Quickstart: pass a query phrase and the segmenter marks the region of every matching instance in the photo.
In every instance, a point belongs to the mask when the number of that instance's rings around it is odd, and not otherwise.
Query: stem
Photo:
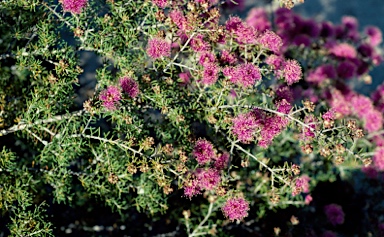
[[[212,213],[213,208],[213,204],[215,203],[211,202],[209,206],[208,211],[205,217],[204,218],[197,227],[197,229],[196,227],[192,233],[187,236],[191,237],[201,235],[201,233],[197,233],[197,231],[201,228],[202,228],[205,223],[209,218]]]
[[[0,136],[7,135],[7,134],[26,129],[28,129],[36,125],[38,125],[50,123],[59,121],[73,117],[83,115],[85,111],[81,110],[80,111],[76,111],[69,114],[59,115],[55,116],[51,118],[42,120],[38,120],[32,123],[26,123],[22,122],[18,124],[6,129],[0,130]]]

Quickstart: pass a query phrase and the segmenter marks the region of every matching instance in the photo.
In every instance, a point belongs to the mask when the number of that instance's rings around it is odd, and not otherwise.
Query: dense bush
[[[8,0],[0,3],[1,54],[0,87],[0,140],[1,144],[0,169],[0,199],[2,234],[15,236],[83,235],[172,236],[197,236],[206,235],[229,236],[249,235],[256,236],[379,236],[384,233],[383,173],[384,169],[384,84],[370,96],[358,94],[355,84],[372,82],[369,71],[381,63],[381,30],[370,25],[360,33],[357,20],[350,16],[343,17],[338,25],[303,18],[290,10],[294,1],[281,1],[281,7],[270,13],[263,8],[252,8],[244,20],[228,13],[239,3],[214,0],[174,1],[160,0],[130,1],[110,0],[106,1],[64,0],[59,2],[48,0]],[[96,74],[84,69],[90,65],[96,67]]]

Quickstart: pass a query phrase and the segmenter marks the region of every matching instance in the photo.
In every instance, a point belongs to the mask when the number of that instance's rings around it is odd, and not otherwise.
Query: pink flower
[[[223,214],[232,221],[237,220],[241,220],[247,216],[248,216],[249,207],[249,203],[243,198],[239,197],[237,198],[232,198],[228,199],[222,208]]]
[[[267,30],[257,39],[257,42],[263,46],[263,47],[268,49],[275,53],[279,53],[282,45],[283,45],[282,39],[275,33],[273,31]]]
[[[183,13],[179,10],[172,10],[169,14],[169,16],[172,21],[180,30],[184,31],[186,27],[187,22],[185,17]]]
[[[307,115],[304,119],[304,123],[308,125],[308,127],[305,127],[304,130],[304,139],[313,138],[315,137],[316,125],[316,118],[311,114],[309,115]]]
[[[368,34],[368,42],[373,46],[378,46],[382,41],[382,33],[380,29],[374,26],[367,26],[364,31],[367,36]]]
[[[365,123],[364,122],[364,127],[369,133],[377,131],[381,129],[383,125],[383,115],[381,112],[374,109],[373,109],[368,112],[368,113],[364,115],[364,119]]]
[[[224,68],[223,72],[224,76],[229,77],[230,81],[233,83],[240,85],[244,87],[252,87],[255,83],[256,81],[261,80],[261,74],[258,67],[250,63],[246,63],[240,65],[236,67],[228,67]]]
[[[192,39],[190,43],[191,48],[196,52],[200,52],[207,51],[211,48],[210,47],[208,43],[203,40],[204,36],[201,34],[199,34],[192,38]]]
[[[288,125],[289,121],[287,118],[284,118],[277,115],[273,116],[270,116],[266,118],[262,122],[264,126],[262,128],[260,134],[261,138],[258,142],[258,146],[262,147],[263,148],[267,148],[272,142],[274,138],[275,137],[280,134],[281,131]]]
[[[214,54],[208,51],[204,51],[206,52],[202,52],[200,56],[199,63],[200,64],[204,66],[206,66],[207,65],[215,62],[216,58]]]
[[[384,171],[384,147],[378,147],[375,149],[375,153],[373,157],[373,162],[375,167],[380,171]]]
[[[227,63],[232,64],[236,63],[237,61],[237,59],[231,54],[226,50],[224,49],[223,51],[222,49],[221,56],[220,60]]]
[[[355,48],[351,45],[347,43],[341,43],[336,45],[335,45],[330,49],[330,53],[336,56],[337,57],[344,58],[353,59],[357,57],[357,53]]]
[[[159,38],[153,38],[148,41],[147,52],[147,53],[151,58],[156,59],[164,56],[166,57],[171,55],[171,44],[166,41],[165,39]]]
[[[331,107],[335,113],[336,113],[342,116],[349,115],[351,114],[351,109],[350,104],[346,98],[344,96],[339,90],[332,90],[332,98],[330,102]]]
[[[334,120],[336,117],[334,112],[332,109],[328,111],[322,115],[322,118],[325,120],[329,120],[327,121]]]
[[[218,78],[219,68],[216,63],[206,63],[203,71],[203,77],[200,82],[205,85],[212,85],[216,82]]]
[[[215,169],[209,168],[205,169],[197,169],[196,175],[198,182],[199,187],[202,189],[209,190],[207,191],[212,190],[218,186],[221,180],[219,171]]]
[[[199,139],[194,146],[193,155],[196,159],[199,165],[203,165],[207,163],[208,163],[214,159],[215,159],[216,155],[212,144],[208,141],[204,139]]]
[[[342,26],[346,28],[347,30],[352,31],[358,30],[358,21],[355,17],[349,16],[343,16],[342,19]]]
[[[309,193],[305,198],[305,204],[307,205],[311,204],[310,203],[313,199],[311,195]]]
[[[240,43],[246,44],[255,43],[256,39],[257,31],[252,27],[243,22],[239,17],[230,17],[230,18],[226,23],[226,29],[233,35],[237,37],[237,41]]]
[[[283,75],[287,84],[290,85],[297,82],[301,79],[302,75],[301,67],[300,67],[299,63],[295,60],[288,60],[284,63],[283,70]]]
[[[122,77],[124,78],[120,78],[120,85],[124,92],[128,94],[130,97],[135,98],[139,93],[139,87],[138,83],[134,80],[130,78],[126,77]]]
[[[219,170],[225,169],[228,165],[229,160],[230,156],[228,152],[225,152],[221,155],[219,157],[218,155],[214,164],[214,167]]]
[[[68,11],[76,14],[80,14],[82,10],[86,5],[87,4],[87,0],[63,0],[62,2],[64,11]]]
[[[109,87],[101,92],[99,96],[99,101],[100,99],[103,103],[101,104],[108,110],[115,110],[116,108],[116,106],[121,99],[121,93],[118,87],[114,86],[109,86]]]
[[[198,184],[198,180],[194,179],[190,179],[184,183],[184,196],[190,198],[196,195],[200,194],[200,188]]]
[[[271,28],[271,23],[269,22],[267,13],[264,8],[252,8],[248,13],[248,15],[246,19],[246,23],[254,28],[259,31],[262,32]]]
[[[278,112],[286,114],[289,114],[290,110],[291,110],[292,106],[286,99],[283,99],[281,100],[276,103],[277,109]]]
[[[165,8],[167,4],[167,0],[152,0],[152,3],[159,7],[160,8]]]
[[[254,138],[255,132],[258,125],[256,121],[253,116],[249,113],[245,114],[241,114],[237,116],[237,117],[233,119],[233,123],[231,131],[240,141],[244,143],[248,143],[252,141]]]
[[[188,72],[182,72],[184,73],[179,73],[179,77],[181,81],[180,85],[183,86],[188,85],[186,84],[190,83],[191,74]]]
[[[335,226],[336,225],[343,224],[344,222],[344,213],[341,206],[336,204],[329,204],[324,207],[324,211],[330,223]]]
[[[336,78],[336,72],[334,66],[330,64],[325,64],[318,67],[313,70],[310,70],[306,79],[308,82],[319,83],[320,83],[327,79],[332,79]]]

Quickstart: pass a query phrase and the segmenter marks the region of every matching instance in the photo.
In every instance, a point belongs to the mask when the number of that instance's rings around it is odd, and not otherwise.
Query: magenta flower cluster
[[[86,5],[87,4],[87,0],[62,0],[63,7],[64,11],[68,11],[73,13],[76,14],[80,14],[82,10]]]
[[[341,206],[337,204],[329,204],[324,207],[324,211],[329,222],[333,225],[340,225],[344,223],[344,219],[345,215],[343,211]]]
[[[148,40],[147,50],[147,54],[152,58],[155,59],[163,57],[167,57],[171,55],[171,44],[166,41],[165,39],[159,38],[153,38]]]
[[[224,214],[228,219],[232,221],[237,220],[241,220],[248,216],[249,206],[249,204],[244,198],[240,197],[234,198],[229,198],[224,205],[223,204],[222,210]]]
[[[241,64],[235,67],[231,67],[229,66],[224,68],[223,71],[224,76],[228,77],[232,83],[240,85],[244,87],[252,87],[255,83],[257,81],[261,80],[261,74],[258,67],[250,63],[244,63],[246,64]]]
[[[128,77],[123,77],[119,79],[119,83],[120,87],[114,86],[113,85],[109,86],[105,90],[101,91],[100,96],[99,94],[99,99],[102,103],[102,106],[108,110],[115,110],[119,104],[119,103],[122,98],[122,91],[128,94],[132,98],[136,97],[139,93],[139,87],[138,83],[134,80]]]

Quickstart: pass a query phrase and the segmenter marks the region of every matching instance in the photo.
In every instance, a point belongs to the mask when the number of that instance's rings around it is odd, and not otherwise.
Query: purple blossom
[[[198,182],[198,186],[202,189],[209,190],[207,191],[212,190],[218,186],[221,180],[219,171],[215,169],[209,168],[205,169],[197,169],[196,175]]]
[[[152,0],[152,3],[159,7],[160,8],[165,8],[168,2],[166,1],[168,0]]]
[[[214,54],[208,51],[204,51],[206,52],[202,52],[199,59],[199,64],[202,64],[200,65],[205,66],[215,62],[216,60],[216,58]]]
[[[314,132],[316,129],[316,118],[311,114],[309,115],[307,115],[304,119],[304,123],[308,125],[308,127],[305,127],[304,130],[304,139],[312,138],[315,137],[315,133]]]
[[[211,48],[210,47],[208,43],[204,41],[204,36],[201,34],[197,34],[199,35],[194,36],[191,41],[190,45],[192,49],[196,52],[200,52],[207,51]]]
[[[355,17],[349,16],[343,16],[342,19],[342,26],[349,31],[354,31],[358,30],[358,21]]]
[[[382,41],[382,33],[380,29],[374,26],[367,26],[364,30],[365,34],[368,36],[368,42],[373,46],[378,46]]]
[[[252,113],[248,113],[246,114],[241,114],[237,116],[237,117],[233,119],[233,123],[231,131],[240,141],[244,143],[248,143],[252,141],[254,139],[254,135],[257,127],[258,127],[258,124],[254,117],[250,114]]]
[[[107,89],[103,90],[100,94],[99,96],[99,100],[102,101],[102,105],[108,110],[115,110],[116,108],[116,106],[121,99],[121,93],[118,87],[114,86],[108,86]]]
[[[208,141],[204,139],[199,139],[196,143],[195,145],[192,153],[193,155],[196,159],[199,165],[203,165],[210,162],[215,159],[216,155],[212,144]]]
[[[64,11],[68,11],[76,14],[80,14],[82,10],[86,5],[87,4],[87,0],[63,0],[62,2]]]
[[[196,195],[200,194],[201,192],[200,188],[198,184],[198,180],[194,179],[191,179],[184,183],[184,196],[191,198]]]
[[[302,73],[301,68],[299,64],[296,60],[287,60],[284,64],[283,69],[283,73],[285,80],[288,85],[292,85],[294,83],[300,80],[302,76]]]
[[[272,31],[268,30],[266,30],[262,35],[257,38],[257,42],[263,46],[263,47],[268,49],[275,53],[279,53],[282,45],[283,43],[281,38],[277,34]]]
[[[341,62],[337,67],[337,73],[340,78],[348,79],[356,75],[357,69],[356,65],[352,62],[348,60]]]
[[[324,207],[324,211],[327,217],[329,222],[333,225],[339,225],[344,223],[344,213],[341,206],[336,204],[329,204]]]
[[[308,76],[306,78],[307,81],[310,82],[316,83],[320,83],[327,79],[332,79],[336,78],[336,71],[333,65],[329,64],[325,64],[318,67],[313,70],[311,70],[308,72]]]
[[[330,22],[325,21],[327,22],[322,22],[321,25],[320,36],[324,38],[329,38],[334,36],[335,32],[333,24]]]
[[[219,70],[220,68],[214,63],[206,63],[203,71],[203,77],[200,82],[205,85],[212,85],[217,82]]]
[[[183,13],[179,10],[172,10],[169,14],[169,16],[172,21],[180,30],[184,31],[186,27],[187,22],[185,17]]]
[[[322,118],[325,120],[334,120],[336,118],[335,113],[332,109],[328,111],[322,115]]]
[[[122,77],[124,78],[120,78],[119,82],[121,87],[125,93],[127,93],[130,97],[135,98],[139,93],[139,87],[138,83],[134,80],[130,78],[126,77]]]
[[[214,166],[214,167],[219,170],[225,169],[227,167],[229,160],[230,156],[228,152],[225,152],[219,156],[218,155],[215,161]]]
[[[374,109],[373,109],[366,114],[365,114],[364,118],[365,124],[364,122],[364,127],[367,131],[371,133],[372,132],[379,131],[383,126],[383,115],[381,112]]]
[[[240,197],[236,198],[232,198],[228,199],[222,208],[223,213],[226,217],[232,221],[237,220],[241,220],[247,216],[248,216],[249,207],[249,203],[243,198]]]
[[[337,57],[342,58],[353,59],[357,57],[357,53],[355,48],[351,45],[347,43],[341,43],[333,46],[329,51],[332,54]]]
[[[292,106],[286,99],[283,99],[281,100],[276,103],[277,109],[278,112],[286,114],[289,114],[290,110],[291,110]]]
[[[269,22],[267,13],[264,8],[252,8],[249,12],[247,17],[246,19],[246,23],[250,26],[261,32],[271,29],[271,23]]]
[[[221,56],[220,60],[226,63],[233,64],[237,62],[237,59],[231,54],[226,50],[224,49],[223,51],[222,49]]]
[[[165,39],[159,38],[153,38],[148,40],[147,53],[151,58],[156,59],[164,56],[166,57],[171,55],[171,44],[166,41]]]

